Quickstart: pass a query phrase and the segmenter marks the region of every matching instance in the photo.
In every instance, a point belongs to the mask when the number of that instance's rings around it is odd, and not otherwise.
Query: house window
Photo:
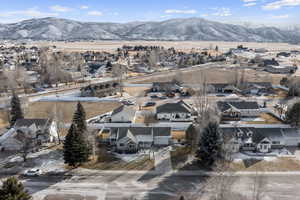
[[[120,143],[119,146],[122,147],[125,145],[122,143]]]
[[[281,144],[280,143],[280,141],[273,141],[272,144],[277,145]]]

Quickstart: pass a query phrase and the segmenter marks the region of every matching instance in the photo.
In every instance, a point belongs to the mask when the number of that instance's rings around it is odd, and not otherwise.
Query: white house
[[[261,153],[266,153],[270,152],[275,149],[281,149],[287,147],[296,147],[300,145],[300,133],[299,129],[293,128],[277,128],[279,127],[274,128],[270,127],[266,128],[244,127],[234,127],[228,128],[221,128],[222,133],[223,137],[227,139],[226,145],[234,152],[245,151],[255,151]]]
[[[193,120],[192,115],[193,110],[191,106],[187,104],[183,101],[180,101],[176,103],[168,103],[161,105],[156,108],[156,116],[158,120],[177,121],[191,121]]]
[[[33,145],[38,146],[44,143],[51,143],[56,141],[58,137],[56,122],[52,120],[48,119],[18,119],[15,124],[14,127],[9,130],[0,137],[0,147],[5,149],[4,150],[14,151],[19,150],[21,149],[25,139],[26,139],[30,140]]]
[[[217,104],[218,108],[221,113],[223,121],[224,120],[234,120],[239,119],[243,117],[255,117],[260,115],[261,113],[260,107],[259,106],[257,102],[251,101],[244,101],[238,100],[240,101],[221,101],[217,102]]]
[[[171,144],[171,127],[121,127],[119,128],[111,128],[109,138],[110,144],[114,146],[118,152],[134,153],[142,149],[148,149],[155,146],[157,147],[162,146],[167,146]]]

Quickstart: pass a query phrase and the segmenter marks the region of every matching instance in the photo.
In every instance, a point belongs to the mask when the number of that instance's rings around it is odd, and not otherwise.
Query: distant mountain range
[[[85,22],[56,18],[41,18],[39,19],[32,19],[10,24],[0,24],[0,39],[17,40],[21,39],[42,40],[171,40],[180,41],[184,40],[199,41],[227,41],[250,42],[281,42],[300,43],[300,31],[293,31],[285,30],[273,27],[267,27],[251,28],[239,25],[226,24],[207,20],[200,18],[174,19],[158,22],[142,22],[120,23],[105,23]]]

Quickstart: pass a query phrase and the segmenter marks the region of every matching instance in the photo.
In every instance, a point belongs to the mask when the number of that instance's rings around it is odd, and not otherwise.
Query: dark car
[[[154,99],[159,98],[157,95],[151,95],[153,96],[149,96]]]
[[[144,105],[144,107],[148,107],[155,106],[157,104],[154,102],[146,102]]]

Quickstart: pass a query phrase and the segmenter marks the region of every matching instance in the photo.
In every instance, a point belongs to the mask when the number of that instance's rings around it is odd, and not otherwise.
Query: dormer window
[[[252,137],[253,136],[253,132],[251,131],[250,130],[247,134],[247,137]]]
[[[238,131],[237,133],[237,137],[242,137],[243,136],[243,132],[242,131]]]

